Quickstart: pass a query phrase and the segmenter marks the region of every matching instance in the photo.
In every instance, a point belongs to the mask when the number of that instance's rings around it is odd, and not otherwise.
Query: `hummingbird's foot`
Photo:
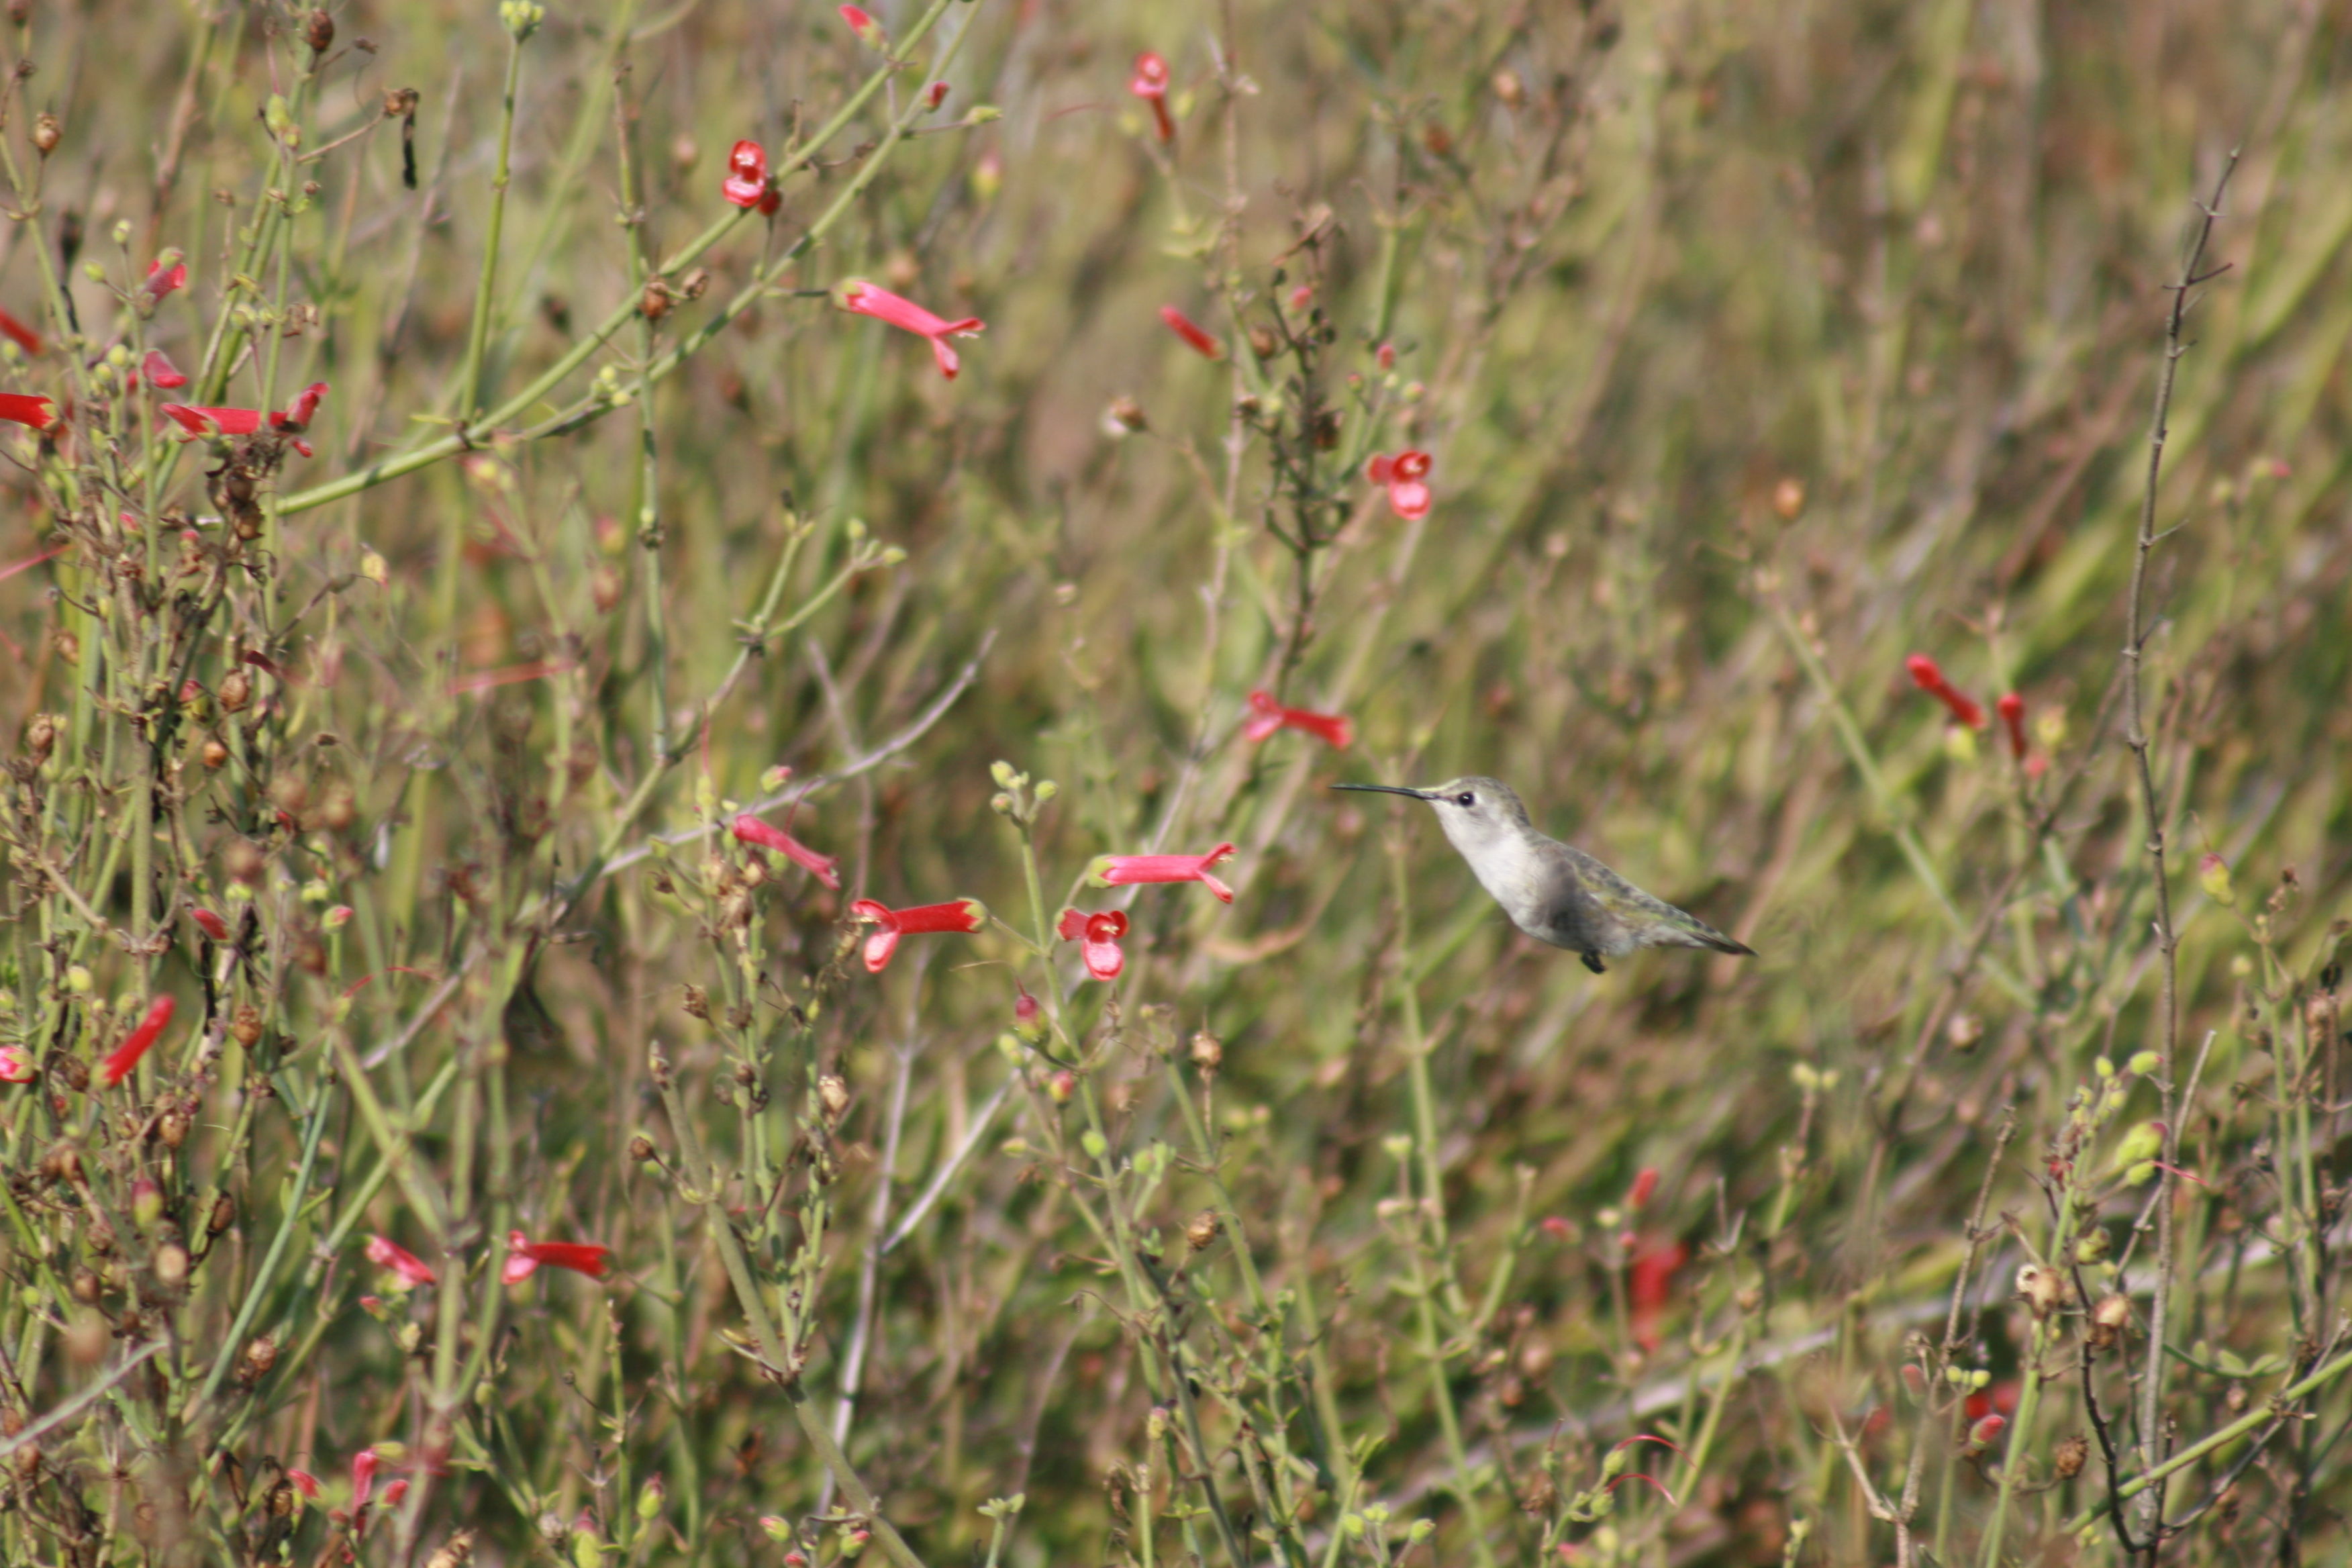
[[[1594,952],[1586,952],[1581,954],[1581,961],[1587,968],[1596,974],[1606,973],[1605,968],[1600,954]]]

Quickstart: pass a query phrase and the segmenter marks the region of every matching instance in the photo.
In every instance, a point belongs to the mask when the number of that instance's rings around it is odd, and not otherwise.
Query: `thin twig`
[[[2150,426],[2149,454],[2126,608],[2126,638],[2120,655],[2126,673],[2126,739],[2137,775],[2154,889],[2154,931],[2160,967],[2158,1087],[2164,1135],[2157,1197],[2158,1256],[2141,1395],[2139,1446],[2144,1474],[2157,1479],[2143,1513],[2147,1556],[2152,1568],[2159,1543],[2164,1489],[2158,1472],[2169,1295],[2177,1264],[2171,1200],[2179,1161],[2179,1126],[2174,1090],[2179,1033],[2178,944],[2168,885],[2163,811],[2153,775],[2144,710],[2144,649],[2149,632],[2147,604],[2147,570],[2156,543],[2159,482],[2178,362],[2188,350],[2181,334],[2194,287],[2220,274],[2200,271],[2240,153],[2232,148],[2200,214],[2168,313],[2164,352]]]

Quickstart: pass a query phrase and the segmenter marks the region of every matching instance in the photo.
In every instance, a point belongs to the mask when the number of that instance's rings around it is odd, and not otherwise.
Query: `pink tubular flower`
[[[397,1508],[409,1490],[411,1483],[406,1478],[394,1479],[387,1484],[383,1498],[383,1506],[387,1509]]]
[[[1386,487],[1393,513],[1400,518],[1411,521],[1425,516],[1431,505],[1431,492],[1424,480],[1433,462],[1427,452],[1408,448],[1394,455],[1376,454],[1368,461],[1366,474],[1370,482]]]
[[[175,1009],[174,1000],[167,995],[155,998],[141,1023],[101,1064],[100,1077],[108,1087],[117,1086],[127,1077],[169,1024]]]
[[[1160,315],[1166,325],[1197,353],[1212,360],[1223,360],[1227,351],[1223,342],[1172,305],[1163,305],[1160,310]]]
[[[380,1462],[374,1447],[370,1447],[353,1457],[352,1470],[353,1497],[352,1505],[354,1511],[366,1505],[372,1493],[374,1475]]]
[[[750,814],[741,814],[735,818],[730,830],[739,841],[781,853],[813,874],[828,888],[836,891],[842,888],[837,858],[823,855],[796,841],[792,836]]]
[[[1966,1451],[1971,1455],[1981,1453],[1999,1438],[2008,1424],[2007,1417],[1996,1413],[1984,1415],[1971,1424],[1967,1436]]]
[[[1244,739],[1260,743],[1284,727],[1312,733],[1338,750],[1351,746],[1354,733],[1351,721],[1347,717],[1282,706],[1265,690],[1254,690],[1248,700],[1253,715],[1242,727]]]
[[[879,973],[887,965],[902,935],[910,933],[948,932],[975,933],[982,929],[987,913],[980,901],[966,898],[947,902],[893,910],[873,900],[858,900],[851,906],[853,917],[880,928],[866,940],[863,961],[870,973]]]
[[[1094,979],[1108,982],[1117,977],[1123,966],[1123,951],[1118,944],[1129,930],[1129,920],[1122,911],[1111,910],[1089,914],[1073,908],[1062,911],[1056,929],[1062,941],[1079,940],[1084,965]]]
[[[1175,127],[1166,104],[1170,76],[1168,63],[1158,52],[1146,50],[1136,57],[1129,89],[1134,95],[1148,101],[1152,109],[1158,138],[1163,144],[1173,141]]]
[[[1935,661],[1925,655],[1915,654],[1906,658],[1906,668],[1915,684],[1944,703],[1955,721],[1969,729],[1983,729],[1987,719],[1980,706],[1950,686]]]
[[[527,1279],[541,1265],[565,1268],[596,1279],[604,1277],[611,1249],[604,1245],[563,1242],[530,1242],[522,1232],[510,1229],[508,1238],[508,1254],[501,1270],[502,1282],[511,1285]]]
[[[38,431],[45,431],[57,423],[54,400],[47,395],[15,393],[0,393],[0,419],[22,424]]]
[[[1630,1212],[1639,1213],[1654,1194],[1658,1184],[1659,1173],[1655,1167],[1643,1167],[1638,1173],[1627,1195],[1626,1207]]]
[[[722,183],[722,194],[727,201],[742,208],[755,207],[770,216],[780,208],[781,194],[770,187],[766,156],[761,142],[744,138],[735,142],[728,160],[728,175]]]
[[[316,1500],[321,1494],[320,1483],[313,1474],[298,1468],[289,1468],[284,1472],[287,1482],[306,1500]]]
[[[839,16],[862,43],[878,51],[887,51],[889,40],[887,31],[877,20],[862,8],[855,5],[843,5],[838,7]]]
[[[38,356],[43,351],[43,341],[36,331],[5,310],[0,310],[0,334],[16,342],[29,356]]]
[[[150,299],[159,300],[187,284],[189,277],[188,268],[175,249],[151,263],[142,289]],[[166,266],[166,257],[171,262]]]
[[[161,350],[149,350],[142,360],[141,373],[142,378],[152,387],[163,390],[172,390],[186,384],[188,379]]]
[[[32,1056],[19,1045],[0,1045],[0,1082],[15,1084],[31,1081],[37,1075]]]
[[[437,1278],[434,1269],[407,1250],[381,1235],[371,1235],[365,1247],[365,1256],[369,1261],[396,1276],[411,1288],[436,1283]]]
[[[1234,900],[1231,889],[1210,873],[1210,868],[1235,853],[1235,846],[1230,842],[1221,844],[1205,855],[1161,855],[1108,856],[1098,858],[1089,868],[1088,880],[1097,887],[1192,881],[1203,883],[1223,903],[1230,904]]]
[[[869,316],[929,339],[943,376],[952,381],[960,372],[960,360],[947,341],[950,337],[974,337],[985,330],[984,322],[974,317],[950,322],[908,300],[863,280],[852,280],[842,294],[843,306],[850,311]]]
[[[929,109],[936,110],[943,104],[950,90],[949,83],[943,80],[930,82],[924,91],[924,101]]]

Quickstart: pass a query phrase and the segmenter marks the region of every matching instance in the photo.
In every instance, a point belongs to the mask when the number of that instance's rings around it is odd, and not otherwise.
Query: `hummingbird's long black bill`
[[[1425,801],[1431,797],[1428,792],[1416,788],[1369,784],[1349,783],[1335,783],[1328,787],[1335,789],[1378,793],[1391,793]]]

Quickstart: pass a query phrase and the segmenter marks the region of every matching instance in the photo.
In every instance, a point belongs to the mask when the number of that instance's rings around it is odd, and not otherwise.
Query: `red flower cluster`
[[[1932,658],[1915,653],[1906,659],[1906,668],[1916,686],[1934,696],[1945,704],[1955,721],[1969,729],[1983,729],[1986,721],[1982,707],[1951,687]]]

